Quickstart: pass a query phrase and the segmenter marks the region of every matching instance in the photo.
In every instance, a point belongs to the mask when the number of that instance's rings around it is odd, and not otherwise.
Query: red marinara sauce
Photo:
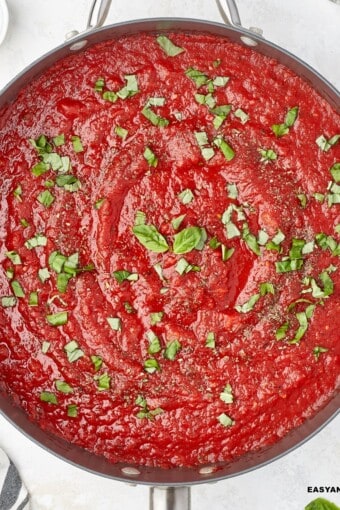
[[[59,62],[22,90],[16,101],[1,112],[1,261],[0,353],[2,390],[43,428],[114,462],[122,461],[165,468],[226,461],[274,443],[317,412],[335,393],[339,379],[340,281],[339,274],[340,118],[311,87],[282,65],[241,46],[210,35],[171,33],[168,37],[143,34],[102,43]]]

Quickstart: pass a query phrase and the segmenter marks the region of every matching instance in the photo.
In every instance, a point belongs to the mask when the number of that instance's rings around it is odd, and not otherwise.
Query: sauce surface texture
[[[2,110],[0,124],[1,247],[0,256],[0,347],[1,389],[41,427],[112,461],[162,467],[191,466],[230,460],[274,443],[315,414],[335,393],[339,379],[340,284],[339,271],[340,240],[340,117],[303,81],[279,63],[226,40],[208,35],[174,33],[160,36],[143,34],[106,42],[62,60],[22,90],[16,101]]]

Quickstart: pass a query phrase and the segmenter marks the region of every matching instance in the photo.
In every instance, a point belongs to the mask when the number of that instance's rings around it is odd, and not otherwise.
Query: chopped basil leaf
[[[241,234],[239,230],[235,224],[230,221],[227,224],[226,222],[226,227],[227,239],[231,239],[237,237],[239,237]]]
[[[220,243],[215,235],[209,242],[209,247],[213,249],[216,249],[221,246],[221,241]]]
[[[215,339],[215,333],[213,332],[208,332],[206,338],[205,346],[209,348],[214,349],[216,344]]]
[[[259,256],[260,254],[260,250],[257,239],[249,230],[249,228],[246,222],[243,226],[242,234],[242,238],[250,249],[252,251],[257,255]]]
[[[137,79],[136,75],[125,75],[124,78],[127,82],[126,85],[117,92],[117,96],[122,99],[125,99],[133,96],[139,92]]]
[[[72,277],[72,275],[65,273],[61,273],[57,275],[57,283],[56,281],[57,290],[61,293],[65,293],[67,290],[67,288],[69,281]]]
[[[235,422],[227,414],[223,413],[217,417],[217,418],[220,424],[226,427],[232,426]]]
[[[258,238],[257,240],[259,245],[262,246],[266,245],[267,242],[269,238],[269,235],[264,230],[260,230],[258,233]]]
[[[55,146],[57,147],[61,146],[65,144],[65,135],[63,134],[61,134],[56,136],[52,139]]]
[[[267,162],[275,160],[277,160],[277,154],[271,149],[263,149],[259,148],[258,150],[260,153],[261,157],[260,162]]]
[[[213,124],[215,129],[219,129],[219,128],[223,123],[230,112],[231,110],[231,105],[220,105],[215,107],[210,110],[213,115],[214,113],[214,119]]]
[[[14,296],[4,296],[2,297],[1,298],[1,306],[4,308],[14,307],[16,305],[17,301],[16,297]]]
[[[284,339],[289,328],[289,323],[287,322],[285,322],[277,329],[275,334],[276,338],[278,341],[283,339],[283,337]]]
[[[167,345],[164,353],[164,357],[169,360],[173,361],[181,348],[181,346],[180,342],[176,339],[177,340],[170,341]]]
[[[51,166],[54,171],[63,170],[64,170],[64,162],[62,158],[58,153],[52,152],[50,153],[44,153],[43,156],[43,162]]]
[[[150,322],[152,326],[162,321],[164,314],[164,312],[160,311],[162,312],[154,312],[150,314]]]
[[[13,192],[14,197],[19,201],[22,202],[22,197],[21,199],[22,193],[22,188],[20,184],[19,184],[15,190]]]
[[[35,149],[40,154],[48,153],[52,151],[52,147],[50,143],[48,141],[46,136],[44,135],[40,135],[36,140],[32,139],[29,139],[30,142]]]
[[[94,90],[98,92],[102,92],[104,88],[105,84],[105,82],[104,78],[101,77],[97,79],[94,86]]]
[[[113,272],[113,275],[117,281],[117,282],[121,284],[122,282],[127,280],[130,281],[137,281],[138,279],[138,274],[136,273],[130,273],[129,271],[125,270],[119,270]]]
[[[195,249],[200,251],[203,250],[203,249],[205,245],[206,240],[207,242],[207,233],[205,228],[201,228],[201,236],[199,241],[195,248]]]
[[[124,140],[127,136],[129,131],[120,126],[116,126],[115,129],[115,133]]]
[[[302,268],[303,264],[303,259],[287,259],[277,262],[275,262],[276,272],[281,273],[283,273],[298,270]]]
[[[227,186],[228,193],[228,197],[232,199],[237,199],[238,197],[238,192],[237,185],[234,183],[228,183]]]
[[[103,374],[99,376],[95,376],[95,380],[97,380],[98,381],[97,388],[100,391],[102,391],[110,389],[110,387],[111,377],[106,373]]]
[[[233,403],[234,399],[234,398],[231,385],[228,383],[227,383],[223,391],[223,392],[220,393],[220,400],[221,400],[227,404],[229,404]]]
[[[243,109],[238,108],[234,113],[235,116],[240,119],[241,123],[244,124],[249,120],[249,115],[242,110]]]
[[[118,97],[118,96],[114,91],[110,91],[108,90],[104,92],[103,91],[102,98],[105,100],[113,103],[117,101]]]
[[[164,127],[168,125],[169,124],[169,120],[158,115],[152,110],[151,111],[151,106],[163,106],[165,103],[165,98],[155,97],[151,98],[150,98],[142,110],[142,114],[155,126]]]
[[[269,293],[274,295],[275,293],[275,289],[273,284],[268,282],[264,282],[260,284],[260,295],[263,296],[264,296]]]
[[[289,110],[288,111],[285,117],[284,122],[287,127],[292,127],[297,119],[299,108],[297,105]]]
[[[137,211],[135,217],[135,226],[145,225],[146,221],[146,217],[145,213],[141,211]]]
[[[158,163],[158,159],[152,150],[148,147],[146,147],[146,148],[143,155],[147,162],[149,166],[156,167],[157,167]]]
[[[174,57],[185,51],[183,48],[177,46],[167,37],[163,35],[159,35],[156,39],[158,43],[163,50],[166,54],[168,56]]]
[[[174,236],[173,250],[175,254],[182,254],[187,253],[193,250],[200,243],[202,234],[202,229],[194,226],[195,227],[188,227],[184,229],[178,233]]]
[[[43,354],[46,354],[50,348],[51,343],[47,341],[43,341],[42,345],[41,350]]]
[[[84,352],[79,348],[79,344],[74,340],[73,340],[69,342],[64,346],[64,350],[66,353],[68,361],[72,363],[84,356]]]
[[[56,182],[57,186],[60,187],[64,188],[64,190],[71,192],[75,192],[79,190],[81,187],[81,183],[74,175],[68,174],[57,175]]]
[[[16,251],[7,251],[6,253],[5,251],[5,256],[15,265],[21,265],[22,263],[20,256]]]
[[[51,180],[46,180],[44,184],[45,187],[48,188],[53,188],[55,183],[54,182],[54,181],[50,179]]]
[[[221,62],[221,60],[219,59],[217,59],[213,61],[213,66],[216,68],[220,66]]]
[[[79,136],[72,136],[71,139],[73,147],[73,148],[76,153],[83,152],[84,150],[82,143],[82,142]]]
[[[212,84],[217,87],[221,87],[225,86],[228,82],[230,78],[225,76],[218,76],[214,78]]]
[[[11,267],[5,270],[7,279],[10,280],[14,277],[14,268]]]
[[[136,311],[128,301],[125,301],[124,303],[124,307],[127,313],[131,314],[136,312]]]
[[[175,218],[174,217],[171,221],[171,224],[174,230],[178,230],[178,229],[180,226],[186,215],[187,214],[184,214],[179,216]]]
[[[321,354],[329,351],[327,350],[329,349],[319,346],[317,346],[313,348],[313,355],[314,355],[316,360],[318,360]]]
[[[201,151],[201,153],[204,159],[208,161],[210,159],[214,156],[214,150],[213,148],[209,146],[209,142],[208,139],[206,132],[195,132],[194,134],[197,142]]]
[[[230,259],[234,252],[235,252],[235,248],[229,248],[229,249],[223,244],[221,244],[221,249],[222,261],[224,262]]]
[[[31,250],[31,249],[42,246],[43,247],[47,245],[47,238],[44,234],[38,233],[35,236],[29,239],[24,243],[26,247],[27,248]]]
[[[63,312],[58,312],[54,314],[50,314],[46,316],[46,319],[48,323],[52,326],[59,326],[67,324],[68,320],[68,312],[66,311],[61,311]]]
[[[207,95],[197,93],[194,97],[195,97],[195,99],[199,104],[208,106],[211,110],[212,109],[214,108],[216,104],[216,100],[215,99],[212,95],[211,93],[205,94]]]
[[[202,72],[196,69],[191,67],[185,71],[186,76],[187,76],[194,82],[197,87],[198,88],[208,83],[209,79],[207,75],[206,75]]]
[[[103,361],[101,357],[97,355],[91,355],[91,357],[90,357],[95,370],[96,373],[101,367],[103,362]]]
[[[340,134],[337,134],[332,137],[328,140],[326,139],[324,135],[320,135],[316,140],[316,143],[322,151],[327,152],[329,151],[331,147],[335,145],[339,140],[340,138]]]
[[[272,126],[272,130],[274,133],[276,137],[281,137],[289,133],[289,128],[284,124],[275,124],[273,125]]]
[[[11,287],[15,296],[19,298],[24,298],[25,296],[24,290],[23,289],[20,283],[16,280],[12,280],[11,283]]]
[[[149,373],[152,374],[160,370],[160,367],[158,361],[155,359],[152,358],[145,360],[144,365],[144,370]]]
[[[251,296],[248,301],[247,301],[241,305],[236,305],[235,308],[239,313],[247,313],[251,311],[254,307],[260,298],[260,294],[255,294]]]
[[[53,251],[50,255],[48,261],[50,268],[57,272],[57,273],[61,273],[62,270],[65,263],[67,259],[68,258],[57,251]]]
[[[107,320],[112,330],[116,331],[120,331],[122,328],[121,319],[117,317],[108,317]]]
[[[148,353],[151,354],[155,354],[159,352],[160,352],[161,348],[160,342],[158,337],[154,334],[154,332],[150,330],[150,331],[147,332],[147,337],[149,342]]]
[[[323,203],[325,198],[325,195],[321,193],[315,192],[313,195],[313,196],[318,202]]]
[[[300,107],[296,106],[290,109],[289,109],[285,116],[284,123],[282,124],[276,124],[272,126],[272,129],[274,133],[277,137],[280,137],[285,135],[289,133],[289,128],[293,126],[296,120],[298,115],[299,108]]]
[[[289,343],[294,344],[299,343],[301,339],[304,335],[306,333],[308,326],[308,319],[306,313],[307,312],[298,312],[297,314],[296,312],[296,317],[299,323],[299,327],[296,332],[294,338],[289,341]]]
[[[336,162],[338,163],[334,163],[334,165],[330,168],[330,172],[333,178],[336,183],[340,182],[340,162]]]
[[[156,272],[161,280],[164,280],[164,277],[162,267],[160,263],[155,263],[157,264],[153,264],[155,265],[153,266]]]
[[[307,203],[307,198],[306,194],[302,193],[298,194],[297,193],[297,198],[299,199],[301,207],[304,208],[306,207]]]
[[[218,149],[220,149],[224,156],[227,161],[231,161],[234,157],[235,153],[229,144],[225,141],[221,135],[219,135],[213,140],[214,146],[215,144]]]
[[[31,170],[32,174],[37,177],[38,177],[45,173],[50,169],[50,165],[42,161],[33,166]]]
[[[38,276],[41,282],[44,283],[48,280],[51,276],[47,268],[42,268],[38,270]]]
[[[50,403],[56,405],[58,404],[58,401],[56,395],[52,392],[46,391],[42,391],[40,394],[40,400],[44,402]]]
[[[291,248],[289,252],[289,255],[290,259],[298,259],[302,257],[302,251],[306,243],[305,239],[301,239],[293,238],[292,241]]]
[[[175,267],[175,270],[181,275],[188,273],[191,271],[200,271],[200,267],[195,265],[192,265],[185,260],[187,259],[181,258],[177,263]]]
[[[97,210],[99,210],[102,206],[104,202],[107,199],[103,198],[98,199],[95,203],[94,206],[94,208]]]
[[[23,227],[23,228],[27,228],[29,225],[28,221],[24,218],[22,218],[21,217],[20,222]]]
[[[280,230],[278,230],[278,231],[272,239],[272,242],[276,245],[280,245],[285,238],[285,237],[284,233]]]
[[[134,234],[142,245],[149,250],[158,253],[162,253],[168,251],[169,246],[166,240],[153,225],[146,225],[142,224],[140,225],[135,225],[132,229]]]
[[[55,199],[55,198],[49,190],[46,190],[42,192],[37,196],[38,203],[39,202],[47,208],[51,206]]]
[[[55,383],[56,389],[61,392],[67,394],[73,393],[73,389],[67,382],[60,380],[56,380]]]
[[[178,197],[180,201],[183,205],[186,205],[190,203],[194,198],[194,196],[191,190],[190,189],[186,189],[184,190],[178,194]]]
[[[76,404],[69,404],[67,407],[67,416],[69,417],[76,418],[78,414],[78,408]]]

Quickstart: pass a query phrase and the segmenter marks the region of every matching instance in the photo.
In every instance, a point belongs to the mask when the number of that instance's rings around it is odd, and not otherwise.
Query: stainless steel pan
[[[0,381],[0,410],[5,417],[31,439],[62,459],[91,472],[116,480],[149,485],[151,489],[150,508],[154,510],[184,510],[190,508],[190,485],[216,481],[240,474],[264,465],[288,453],[311,437],[323,427],[340,411],[340,392],[336,391],[330,401],[317,414],[276,444],[259,452],[247,455],[231,463],[205,466],[198,468],[179,468],[168,470],[122,464],[111,464],[103,458],[99,457],[42,430],[35,424],[29,421],[25,413],[14,405],[2,391]],[[257,30],[247,30],[242,27],[235,0],[226,0],[232,24],[227,26],[219,23],[177,18],[141,20],[116,24],[103,28],[98,28],[103,24],[110,4],[110,0],[93,3],[86,31],[80,35],[70,34],[72,39],[35,62],[10,83],[0,94],[0,107],[14,100],[23,86],[48,68],[58,60],[93,44],[125,35],[143,32],[156,33],[164,31],[178,31],[208,33],[217,35],[234,42],[249,45],[257,52],[276,59],[282,64],[288,67],[305,80],[325,98],[336,111],[340,112],[339,92],[318,73],[298,58],[274,44],[264,40]],[[219,2],[219,6],[226,21],[227,16],[223,9],[223,4]]]

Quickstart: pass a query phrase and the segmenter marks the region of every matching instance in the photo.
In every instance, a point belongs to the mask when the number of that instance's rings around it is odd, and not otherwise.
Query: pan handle
[[[109,12],[112,0],[93,0],[88,19],[86,29],[81,32],[83,34],[90,32],[95,29],[101,27],[104,23],[106,19]],[[72,30],[66,34],[65,39],[68,41],[79,35],[80,33],[78,30]]]
[[[111,3],[112,0],[94,0],[92,4],[86,28],[86,30],[90,30],[101,27],[104,23],[107,17],[108,13],[110,9]]]
[[[186,486],[181,486],[177,487],[150,487],[150,503],[149,510],[191,510],[191,498],[190,487]]]
[[[236,0],[216,0],[217,5],[220,13],[225,22],[234,26],[237,28],[241,28],[246,31],[250,33],[256,34],[262,37],[263,31],[261,28],[253,27],[246,28],[242,26],[241,20],[239,12],[237,5]],[[225,12],[227,8],[228,12]]]

